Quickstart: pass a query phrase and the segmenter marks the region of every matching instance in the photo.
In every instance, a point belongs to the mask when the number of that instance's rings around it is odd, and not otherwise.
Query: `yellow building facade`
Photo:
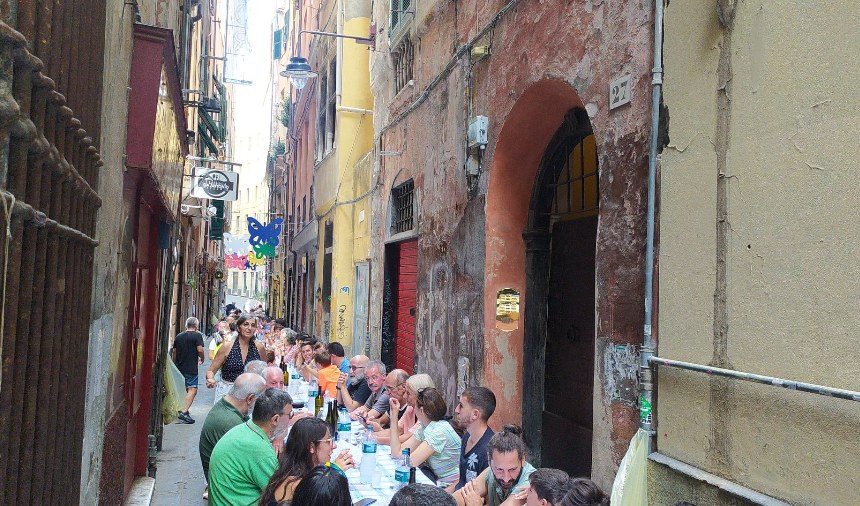
[[[369,47],[350,39],[315,35],[310,44],[310,64],[319,73],[314,83],[317,88],[317,113],[314,174],[314,212],[319,225],[316,285],[313,299],[317,333],[326,339],[341,342],[348,351],[363,352],[364,340],[359,344],[360,350],[354,350],[356,291],[362,299],[367,297],[366,273],[368,268],[369,244],[371,153],[373,146],[373,100],[370,89]],[[332,14],[325,25],[321,19],[320,30],[359,37],[367,37],[370,29],[370,2],[349,2],[330,1],[321,3],[319,11]],[[359,323],[358,333],[366,336],[366,326]],[[358,320],[366,323],[366,312]]]

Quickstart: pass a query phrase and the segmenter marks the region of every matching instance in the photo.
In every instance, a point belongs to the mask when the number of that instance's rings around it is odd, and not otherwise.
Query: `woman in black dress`
[[[256,326],[256,318],[251,315],[243,315],[237,320],[238,337],[230,342],[226,342],[219,349],[206,373],[206,383],[208,388],[216,388],[215,402],[228,393],[235,379],[244,372],[245,365],[249,362],[266,356],[264,343],[255,340]],[[215,374],[220,368],[221,372],[221,380],[216,383]]]

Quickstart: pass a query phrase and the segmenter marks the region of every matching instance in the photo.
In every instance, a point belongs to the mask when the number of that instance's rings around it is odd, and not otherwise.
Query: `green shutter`
[[[224,142],[223,133],[219,126],[212,117],[209,112],[202,107],[198,107],[199,113],[202,120],[211,133],[212,138],[222,143]]]
[[[209,150],[212,155],[218,156],[218,151],[217,147],[212,140],[210,136],[206,126],[202,123],[198,123],[198,133],[202,142]]]
[[[274,32],[273,53],[273,60],[280,60],[282,53],[282,30],[279,29]]]

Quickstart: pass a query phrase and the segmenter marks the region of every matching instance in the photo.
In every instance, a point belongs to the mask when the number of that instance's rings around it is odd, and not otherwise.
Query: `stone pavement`
[[[183,424],[178,421],[166,426],[164,430],[162,450],[158,453],[155,489],[152,502],[152,506],[202,506],[208,503],[202,499],[205,483],[198,450],[199,437],[203,423],[213,403],[214,389],[205,388],[205,373],[209,365],[208,355],[204,364],[199,366],[199,386],[198,393],[189,411],[196,424]]]

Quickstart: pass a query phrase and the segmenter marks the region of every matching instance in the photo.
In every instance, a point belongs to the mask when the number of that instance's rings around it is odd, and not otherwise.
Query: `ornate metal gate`
[[[101,201],[96,191],[100,159],[97,148],[101,110],[105,13],[105,0],[0,0],[0,202],[0,288],[2,292],[2,317],[0,321],[0,350],[3,356],[0,380],[0,504],[48,504],[77,502],[79,493],[93,260],[96,216]]]

